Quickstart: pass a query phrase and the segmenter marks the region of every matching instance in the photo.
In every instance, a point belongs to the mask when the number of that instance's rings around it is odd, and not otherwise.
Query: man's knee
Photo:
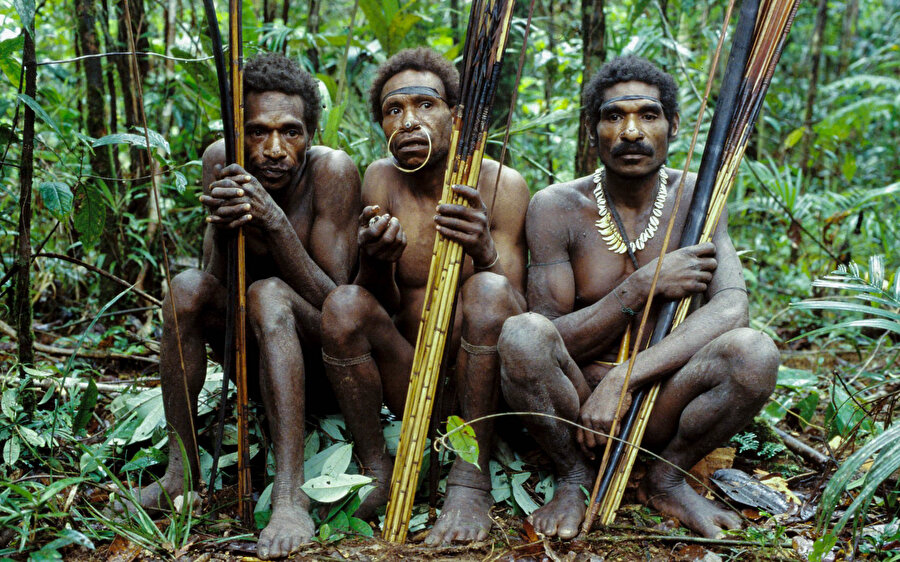
[[[722,336],[723,340],[719,350],[720,357],[730,366],[729,372],[733,383],[742,389],[742,394],[748,399],[756,398],[764,401],[774,391],[780,359],[778,350],[771,338],[764,333],[748,328],[738,328]]]
[[[481,272],[475,274],[466,281],[461,290],[461,302],[466,323],[470,328],[478,331],[497,330],[503,325],[503,321],[520,310],[516,301],[514,290],[506,277],[489,272]]]
[[[504,383],[530,383],[535,371],[543,371],[545,363],[551,360],[554,346],[559,338],[558,332],[550,320],[540,314],[529,312],[508,318],[503,325],[498,343],[498,349],[502,366],[501,372]],[[529,366],[537,366],[537,369],[525,368]]]
[[[203,271],[196,269],[188,269],[175,276],[171,281],[171,290],[165,297],[162,309],[165,321],[171,318],[174,304],[174,309],[179,317],[186,317],[200,313],[219,284],[215,277]]]
[[[372,310],[380,305],[369,291],[357,285],[341,285],[332,291],[323,303],[322,314],[322,333],[323,341],[330,341],[338,344],[344,339],[353,337],[371,315]]]
[[[294,319],[289,291],[293,290],[280,279],[274,277],[257,281],[251,284],[247,291],[247,316],[249,322],[256,332],[268,332],[285,330],[293,327]]]

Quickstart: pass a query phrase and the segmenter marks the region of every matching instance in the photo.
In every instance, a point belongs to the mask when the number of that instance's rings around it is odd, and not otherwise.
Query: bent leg
[[[337,288],[330,294],[323,305],[322,318],[322,339],[326,373],[331,383],[354,442],[354,450],[359,459],[363,473],[373,477],[375,489],[364,499],[355,516],[362,518],[371,517],[377,507],[385,504],[388,500],[393,464],[382,434],[380,414],[382,403],[385,399],[392,411],[402,413],[413,355],[413,348],[396,329],[391,318],[371,293],[359,286],[345,285]]]
[[[737,432],[753,419],[774,389],[779,361],[779,353],[770,337],[748,328],[740,328],[726,333],[706,345],[681,369],[663,384],[648,424],[644,446],[661,448],[661,459],[652,463],[639,491],[641,500],[662,512],[677,518],[688,527],[707,537],[715,537],[724,529],[740,528],[740,518],[697,494],[686,482],[684,474],[707,454]]]
[[[457,385],[463,418],[468,421],[496,412],[499,398],[499,361],[497,346],[504,320],[523,311],[524,300],[512,287],[505,277],[484,271],[470,277],[461,289],[462,327],[462,343],[456,363]],[[445,542],[482,540],[486,538],[492,522],[488,512],[493,503],[489,465],[493,440],[494,420],[486,420],[473,424],[479,449],[478,463],[480,470],[457,456],[450,473],[446,496],[440,517],[426,539],[426,544],[433,545]]]
[[[305,404],[304,388],[305,378],[302,342],[318,342],[319,312],[278,277],[254,282],[247,292],[248,323],[255,337],[259,350],[259,366],[260,388],[274,447],[276,469],[272,493],[272,515],[269,523],[259,536],[258,551],[262,559],[285,556],[311,538],[315,529],[308,512],[309,500],[300,488],[303,481]]]
[[[172,279],[171,290],[162,303],[163,331],[160,346],[160,368],[161,390],[168,433],[168,466],[163,478],[143,488],[136,493],[140,505],[151,512],[172,507],[170,502],[183,493],[185,464],[190,469],[190,486],[195,487],[200,478],[195,426],[198,397],[206,376],[206,342],[218,336],[224,322],[225,289],[214,276],[198,270],[186,270]],[[128,504],[120,502],[112,506],[113,510],[122,511]],[[181,454],[182,445],[187,458]]]
[[[581,488],[591,489],[594,472],[576,440],[576,427],[547,415],[577,422],[582,402],[589,396],[590,392],[581,372],[568,353],[560,335],[550,320],[536,313],[527,313],[508,319],[504,325],[498,345],[501,363],[501,384],[504,397],[514,410],[532,412],[545,415],[522,416],[522,421],[538,443],[556,464],[557,484],[553,499],[529,517],[536,531],[546,535],[567,539],[578,535],[585,510],[585,495]]]

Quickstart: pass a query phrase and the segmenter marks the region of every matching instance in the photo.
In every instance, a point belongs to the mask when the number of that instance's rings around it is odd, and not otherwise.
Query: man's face
[[[678,131],[678,116],[673,117],[671,122],[667,119],[659,102],[660,93],[658,87],[636,81],[620,82],[604,91],[604,101],[623,96],[647,96],[642,99],[621,100],[602,104],[596,128],[599,157],[608,170],[625,177],[640,177],[655,173],[663,164],[667,156],[669,142]]]
[[[428,158],[429,147],[427,137],[430,136],[432,144],[430,162],[442,162],[448,153],[451,130],[451,111],[446,102],[441,99],[425,93],[407,93],[389,94],[401,88],[418,87],[434,88],[442,98],[446,96],[443,84],[438,76],[428,71],[405,70],[391,77],[382,88],[382,128],[387,139],[392,139],[389,148],[401,167],[411,169],[418,167]]]
[[[247,94],[245,101],[245,161],[248,172],[255,176],[267,191],[276,191],[290,185],[305,163],[306,153],[311,132],[307,130],[303,120],[304,102],[300,96],[271,91],[269,92],[254,92]]]

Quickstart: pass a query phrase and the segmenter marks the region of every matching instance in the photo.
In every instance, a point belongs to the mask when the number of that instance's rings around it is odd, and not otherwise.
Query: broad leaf
[[[330,503],[338,501],[354,490],[362,486],[371,482],[372,478],[362,475],[341,474],[335,477],[323,475],[306,481],[301,487],[306,494],[311,498],[322,503]]]
[[[51,127],[56,134],[62,136],[58,126],[55,122],[38,103],[35,99],[23,93],[18,94],[18,99],[30,107],[40,119],[44,121],[47,125]]]
[[[87,387],[81,398],[76,415],[72,423],[72,430],[75,435],[80,434],[85,428],[90,418],[97,403],[98,395],[98,390],[95,382],[93,378],[89,378]]]
[[[447,422],[448,438],[453,449],[459,457],[479,468],[478,463],[479,449],[475,434],[474,429],[458,416],[450,416]]]
[[[170,150],[168,142],[158,133],[148,129],[146,139],[143,135],[128,133],[116,133],[107,135],[96,140],[92,144],[93,147],[118,144],[127,144],[147,148],[148,139],[150,146],[162,150],[164,154],[168,154]]]
[[[106,211],[101,193],[96,189],[83,185],[80,193],[78,209],[75,214],[75,228],[81,235],[81,241],[85,246],[92,247],[99,240],[104,230]]]
[[[344,473],[349,465],[352,455],[352,445],[348,443],[342,445],[336,450],[324,461],[321,473],[324,476],[337,476]]]
[[[35,12],[35,4],[34,0],[13,0],[13,3],[19,16],[19,18],[23,28],[28,31],[28,33],[33,35],[33,28]]]
[[[38,190],[44,205],[53,217],[60,221],[65,221],[72,214],[73,206],[73,194],[67,184],[60,182],[44,182],[39,185]]]

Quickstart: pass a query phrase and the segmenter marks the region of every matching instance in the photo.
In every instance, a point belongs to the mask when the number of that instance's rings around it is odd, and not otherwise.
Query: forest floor
[[[422,560],[579,562],[584,561],[641,560],[648,561],[807,560],[816,537],[816,503],[836,464],[826,459],[838,442],[826,440],[823,399],[811,423],[800,426],[793,416],[785,416],[774,427],[793,434],[798,440],[825,455],[826,465],[819,464],[794,445],[772,447],[765,454],[766,444],[784,444],[771,425],[759,419],[747,430],[756,441],[754,448],[733,441],[704,459],[691,471],[701,483],[694,487],[709,497],[725,498],[710,477],[720,468],[736,468],[781,497],[788,509],[781,515],[770,515],[761,505],[730,503],[744,517],[744,527],[719,539],[698,538],[674,520],[636,503],[635,482],[644,472],[645,459],[639,459],[613,526],[595,529],[587,535],[568,542],[538,537],[512,500],[497,503],[491,512],[495,523],[487,540],[468,545],[425,547],[423,541],[434,518],[433,510],[427,528],[411,533],[405,545],[390,544],[377,537],[379,529],[372,527],[375,538],[345,533],[308,544],[289,558],[293,560],[350,560],[369,561]],[[166,546],[151,550],[121,533],[107,541],[94,541],[93,549],[71,545],[60,549],[64,559],[79,562],[106,560],[129,562],[166,559],[240,561],[255,561],[257,529],[242,528],[234,518],[236,489],[227,486],[210,497],[201,490],[201,508],[180,547]],[[889,539],[887,510],[875,507],[867,526],[856,536],[879,538],[879,546],[853,556],[845,551],[847,540],[824,554],[823,561],[858,559],[878,560],[897,555],[900,542]],[[523,487],[540,502],[540,477],[549,473],[549,463],[531,443],[531,450],[518,450],[532,474]],[[787,352],[782,359],[792,369],[829,369],[816,354]],[[80,488],[78,501],[88,502],[101,511],[109,498],[102,489],[89,486]],[[107,417],[108,400],[97,403],[97,420]],[[121,374],[110,368],[98,382],[118,380]],[[15,543],[11,534],[0,532],[0,548]],[[166,516],[155,523],[161,531],[172,523]],[[852,498],[848,495],[836,509],[837,517]],[[12,560],[29,560],[27,553],[12,554]],[[328,506],[318,506],[320,520],[324,520]],[[780,388],[774,399],[787,391]],[[79,521],[70,521],[77,530]],[[841,539],[849,539],[846,530]]]

